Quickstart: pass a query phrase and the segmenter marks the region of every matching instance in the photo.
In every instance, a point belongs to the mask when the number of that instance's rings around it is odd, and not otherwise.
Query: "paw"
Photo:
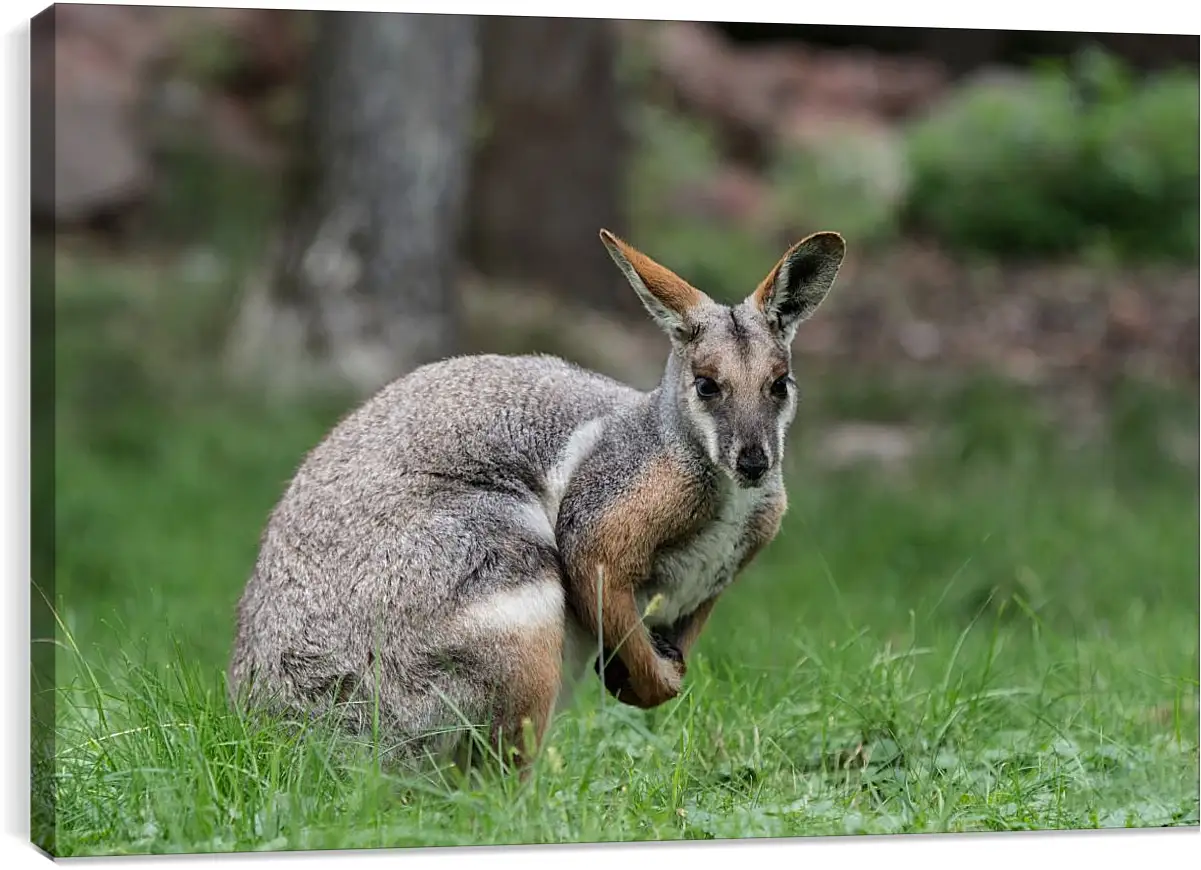
[[[636,698],[635,704],[645,709],[656,707],[678,696],[682,688],[683,672],[682,661],[660,658],[658,662],[658,672],[653,683],[645,684],[636,684],[631,687]]]
[[[651,709],[675,698],[681,691],[684,670],[682,656],[678,659],[659,657],[657,663],[655,678],[650,681],[635,681],[630,677],[618,696],[620,701],[642,709]]]
[[[660,658],[661,671],[666,685],[658,690],[646,693],[647,699],[640,695],[632,685],[628,668],[619,658],[606,649],[603,659],[605,663],[602,670],[602,658],[594,660],[594,670],[602,679],[607,690],[614,698],[623,703],[645,709],[658,705],[676,696],[680,690],[680,684],[686,672],[686,666],[683,655],[677,646],[662,635],[652,632],[651,639]]]

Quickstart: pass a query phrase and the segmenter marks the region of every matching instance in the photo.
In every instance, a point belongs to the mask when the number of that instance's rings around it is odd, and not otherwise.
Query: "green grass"
[[[203,315],[202,289],[180,287],[176,274],[62,261],[58,301],[54,605],[59,620],[53,685],[54,729],[35,769],[34,837],[59,855],[553,842],[1198,824],[1198,513],[1196,472],[1167,460],[1157,446],[1162,425],[1196,426],[1196,400],[1130,386],[1107,430],[1089,447],[1069,451],[1023,393],[979,378],[933,388],[799,375],[808,397],[797,424],[789,512],[782,534],[719,606],[694,656],[682,698],[648,714],[604,701],[597,681],[585,682],[577,705],[557,721],[531,782],[478,782],[459,788],[379,769],[370,747],[356,747],[316,725],[299,735],[280,724],[246,722],[226,709],[223,679],[236,601],[250,568],[263,522],[295,466],[343,409],[267,406],[213,382],[206,357],[219,330]],[[814,449],[816,426],[829,417],[913,419],[939,433],[926,452],[900,471],[823,468]],[[167,316],[155,286],[192,301],[182,314]]]

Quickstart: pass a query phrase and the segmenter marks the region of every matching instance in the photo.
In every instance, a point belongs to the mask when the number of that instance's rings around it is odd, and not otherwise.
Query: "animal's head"
[[[830,291],[843,260],[845,245],[841,236],[833,232],[816,233],[793,245],[749,296],[734,307],[720,304],[663,266],[603,229],[603,242],[657,324],[671,338],[672,350],[663,384],[685,424],[697,435],[713,463],[742,487],[759,487],[780,465],[786,433],[796,413],[797,394],[791,366],[791,343],[799,324],[811,316]]]

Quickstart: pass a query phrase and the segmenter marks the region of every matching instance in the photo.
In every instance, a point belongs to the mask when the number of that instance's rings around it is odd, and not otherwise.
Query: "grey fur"
[[[452,620],[469,602],[559,571],[556,549],[522,523],[523,512],[545,494],[544,482],[572,431],[587,420],[638,406],[640,392],[551,357],[458,357],[423,367],[391,384],[341,422],[306,459],[269,519],[256,564],[238,609],[238,626],[230,672],[232,690],[269,706],[323,713],[342,690],[342,699],[363,702],[344,708],[351,729],[363,730],[371,723],[373,689],[377,689],[383,728],[402,739],[454,724],[434,690],[444,692],[472,724],[487,724],[493,693],[503,690],[493,651],[485,644],[467,648]],[[458,662],[460,675],[452,674],[446,662]],[[383,677],[375,687],[375,663]]]
[[[505,702],[514,660],[522,654],[513,637],[472,630],[462,614],[501,593],[567,585],[560,550],[587,535],[590,523],[639,479],[640,470],[657,455],[674,454],[706,493],[707,522],[695,539],[663,548],[641,599],[663,592],[666,604],[649,624],[675,623],[732,580],[745,524],[784,488],[779,466],[784,434],[796,409],[793,394],[782,405],[744,377],[721,410],[699,416],[691,364],[707,354],[721,356],[727,373],[761,372],[767,358],[789,359],[788,344],[749,299],[735,310],[712,303],[691,315],[697,339],[671,352],[660,387],[646,393],[552,357],[483,355],[453,358],[425,366],[390,384],[347,417],[308,455],[268,520],[254,569],[238,607],[237,628],[229,675],[236,701],[292,712],[336,712],[348,730],[366,731],[376,715],[389,742],[437,752],[457,747],[461,736],[427,736],[468,723],[490,728]],[[564,683],[577,678],[597,642],[583,631],[564,592],[558,617],[564,628]],[[771,470],[756,487],[740,481],[727,460],[733,446],[747,439],[770,440]],[[569,442],[579,448],[578,464],[563,466]],[[712,456],[711,425],[717,430],[719,457]],[[595,438],[584,437],[592,420]]]

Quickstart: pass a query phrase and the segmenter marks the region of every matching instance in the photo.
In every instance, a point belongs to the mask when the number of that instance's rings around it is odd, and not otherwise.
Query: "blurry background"
[[[1125,737],[1130,755],[1060,775],[1052,762],[1022,762],[1015,792],[996,803],[997,781],[966,778],[961,820],[854,816],[874,830],[1120,823],[1195,820],[1196,735],[1199,91],[1197,37],[462,17],[58,5],[34,21],[34,331],[35,573],[83,656],[58,656],[58,684],[81,680],[85,660],[115,686],[144,666],[154,682],[176,660],[198,666],[203,696],[218,707],[237,601],[268,513],[306,451],[360,398],[427,359],[474,351],[555,352],[647,388],[657,381],[667,349],[596,237],[607,226],[718,299],[745,297],[794,240],[820,229],[843,232],[849,253],[834,293],[796,338],[796,374],[803,398],[789,457],[791,507],[782,533],[713,616],[694,674],[707,687],[694,764],[723,758],[753,720],[793,762],[890,733],[893,747],[956,738],[960,752],[1004,752],[989,729],[1018,728],[1029,748]],[[163,731],[167,756],[97,759],[92,787],[69,767],[60,783],[72,796],[59,846],[78,853],[118,842],[249,845],[270,832],[250,810],[232,822],[225,802],[249,800],[240,773],[221,786],[199,762],[190,781]],[[955,704],[957,667],[1003,687],[940,727],[913,698],[923,685]],[[602,834],[664,835],[684,823],[672,810],[662,823],[604,816]],[[501,839],[467,817],[463,828],[413,827],[413,842]],[[705,834],[744,833],[766,824],[713,807]],[[842,830],[858,794],[832,780],[830,830]],[[153,808],[179,788],[177,825]],[[887,651],[915,644],[932,656],[901,661]],[[599,727],[562,751],[606,745]],[[147,719],[204,717],[190,707]],[[137,788],[141,768],[168,772]],[[53,633],[40,609],[34,636]],[[946,781],[929,773],[941,807]]]
[[[951,638],[983,611],[1156,656],[1165,670],[1194,676],[1185,705],[1196,710],[1198,375],[1198,41],[1195,37],[384,15],[245,10],[57,6],[34,21],[35,429],[40,503],[55,522],[35,525],[35,567],[81,644],[108,658],[126,641],[165,658],[173,640],[215,674],[226,662],[234,610],[268,512],[305,453],[352,403],[419,363],[455,352],[535,350],[563,355],[648,388],[656,382],[667,350],[596,237],[607,226],[718,299],[741,299],[798,237],[823,228],[843,232],[850,251],[834,294],[796,339],[796,373],[804,399],[793,440],[793,507],[783,535],[715,617],[701,650],[716,661],[795,660],[788,648],[753,645],[797,630],[837,639],[864,625],[884,640],[909,626],[915,608]]]

